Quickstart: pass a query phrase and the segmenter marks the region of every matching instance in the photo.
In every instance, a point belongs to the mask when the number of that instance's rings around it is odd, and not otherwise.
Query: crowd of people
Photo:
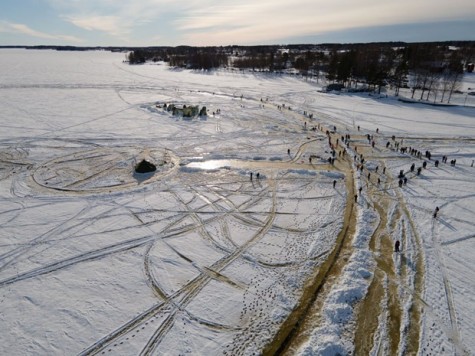
[[[367,166],[363,153],[358,153],[357,140],[352,141],[349,133],[336,137],[337,128],[334,124],[329,131],[322,125],[318,123],[310,128],[311,131],[318,131],[325,132],[327,139],[330,155],[327,159],[328,164],[334,165],[336,160],[341,159],[346,157],[348,150],[353,149],[355,153],[353,159],[357,170],[361,172],[360,177],[366,177],[367,186],[373,183],[380,187],[382,180],[387,182],[389,177],[386,174],[386,168],[384,165],[380,171],[378,165]],[[416,147],[404,146],[404,138],[396,139],[396,135],[392,135],[390,140],[385,145],[386,149],[390,149],[405,155],[409,155],[424,162],[416,169],[416,163],[413,162],[408,170],[400,170],[399,174],[396,179],[399,187],[402,188],[408,183],[408,175],[414,177],[419,176],[423,169],[427,169],[428,163],[432,161],[432,153],[428,149],[424,152]],[[377,149],[377,141],[382,139],[385,136],[381,134],[379,128],[375,128],[376,136],[370,133],[365,134],[369,146],[373,149]],[[440,162],[447,163],[448,157],[444,155],[439,159],[434,160],[434,167],[439,167]],[[358,194],[353,195],[356,203],[362,193],[363,185],[358,188]],[[395,252],[400,252],[400,240],[395,241]],[[277,105],[278,110],[286,109],[291,110],[289,106],[283,105]],[[313,119],[313,115],[303,110],[303,115],[307,118]],[[440,208],[436,207],[433,214],[433,218],[437,218]],[[309,155],[308,161],[311,165],[313,159],[319,156],[315,155]],[[449,165],[456,166],[456,159],[452,159]],[[305,120],[303,127],[306,132],[309,129]],[[336,188],[337,180],[333,180],[333,188]],[[249,179],[253,180],[253,174],[251,171]],[[362,129],[358,124],[357,129],[359,133]],[[287,153],[290,157],[291,151],[289,147]],[[259,179],[260,175],[256,172],[256,178]],[[474,161],[471,162],[473,167]]]

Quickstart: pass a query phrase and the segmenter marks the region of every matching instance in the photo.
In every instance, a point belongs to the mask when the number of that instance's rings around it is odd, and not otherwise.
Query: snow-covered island
[[[2,49],[0,53],[0,351],[1,355],[256,355],[260,354],[315,355],[383,354],[460,355],[475,353],[475,166],[475,108],[471,105],[435,106],[402,102],[389,93],[372,96],[367,93],[321,93],[322,83],[289,75],[223,70],[207,72],[171,68],[164,64],[128,66],[121,53],[33,51]],[[163,104],[205,107],[205,115],[178,115],[163,109]],[[144,160],[155,167],[151,173],[138,173],[133,170]],[[475,87],[475,75],[465,75],[464,88]]]

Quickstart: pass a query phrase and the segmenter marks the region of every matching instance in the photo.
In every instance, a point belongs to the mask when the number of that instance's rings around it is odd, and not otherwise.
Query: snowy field
[[[320,94],[320,84],[293,77],[225,70],[208,73],[169,69],[164,63],[131,66],[123,62],[124,54],[104,52],[72,52],[0,50],[0,353],[15,355],[118,355],[251,354],[272,353],[277,349],[288,354],[325,355],[363,353],[380,354],[475,354],[475,174],[475,108],[470,106],[441,107],[403,103],[392,97]],[[208,116],[190,119],[174,116],[162,109],[164,104],[207,106]],[[136,174],[133,167],[143,158],[160,164],[155,174]],[[398,151],[396,145],[432,152],[431,160]],[[336,165],[327,164],[331,153],[330,140],[336,150]],[[306,329],[300,330],[288,321],[297,316]],[[403,170],[408,182],[399,188],[397,175]],[[425,160],[428,166],[419,173],[410,171],[411,164],[420,167]],[[402,253],[393,254],[394,241],[401,240]],[[466,77],[465,87],[475,87],[474,76]],[[342,142],[344,135],[352,136],[347,145]],[[467,104],[462,96],[453,101]],[[435,206],[441,209],[434,219]]]

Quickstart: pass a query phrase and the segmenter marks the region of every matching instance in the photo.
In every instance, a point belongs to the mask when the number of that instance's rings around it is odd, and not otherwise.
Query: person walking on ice
[[[395,245],[395,252],[400,252],[400,241],[398,240],[396,240]]]

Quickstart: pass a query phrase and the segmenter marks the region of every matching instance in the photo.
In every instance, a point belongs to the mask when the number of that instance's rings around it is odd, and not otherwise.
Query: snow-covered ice
[[[384,273],[386,296],[394,285],[400,298],[400,355],[410,349],[411,305],[416,305],[422,310],[417,345],[420,355],[475,353],[475,263],[472,258],[475,251],[475,166],[475,108],[467,106],[441,107],[402,103],[392,96],[382,98],[365,95],[335,95],[319,93],[320,83],[296,77],[225,70],[210,72],[171,69],[164,63],[131,66],[123,62],[124,54],[104,52],[72,52],[0,50],[0,326],[1,354],[49,355],[56,354],[258,354],[268,345],[300,302],[309,279],[329,257],[343,225],[348,193],[344,184],[350,173],[326,162],[331,153],[325,133],[309,127],[319,125],[337,128],[337,135],[352,134],[351,161],[355,146],[367,147],[367,171],[353,174],[355,188],[365,187],[356,206],[355,231],[341,273],[329,284],[314,328],[295,352],[307,355],[330,355],[354,352],[358,308],[366,296],[374,277]],[[402,145],[433,153],[428,167],[419,176],[409,170],[411,164],[421,165],[423,160],[393,150],[393,134]],[[381,300],[382,311],[374,335],[374,352],[393,350],[394,346],[387,340],[392,327],[384,320],[385,296]],[[183,119],[162,109],[163,104],[207,106],[207,118]],[[145,157],[159,165],[156,174],[140,175],[132,173],[136,162]],[[403,242],[401,257],[381,254],[385,243],[391,245],[397,238]],[[396,177],[404,169],[409,183],[399,189]],[[456,165],[442,163],[436,168],[432,163],[446,154]],[[377,148],[371,151],[363,135],[373,134]],[[376,197],[385,195],[388,206],[383,211]],[[386,258],[395,268],[379,270]],[[389,173],[384,176],[376,170],[383,164]],[[380,189],[374,182],[376,176],[383,178]],[[441,208],[436,219],[432,218],[435,206]],[[303,115],[303,111],[314,114],[313,121]],[[385,233],[386,242],[372,236]],[[386,230],[380,232],[382,221],[388,221]],[[418,279],[422,270],[423,277],[420,291]]]

